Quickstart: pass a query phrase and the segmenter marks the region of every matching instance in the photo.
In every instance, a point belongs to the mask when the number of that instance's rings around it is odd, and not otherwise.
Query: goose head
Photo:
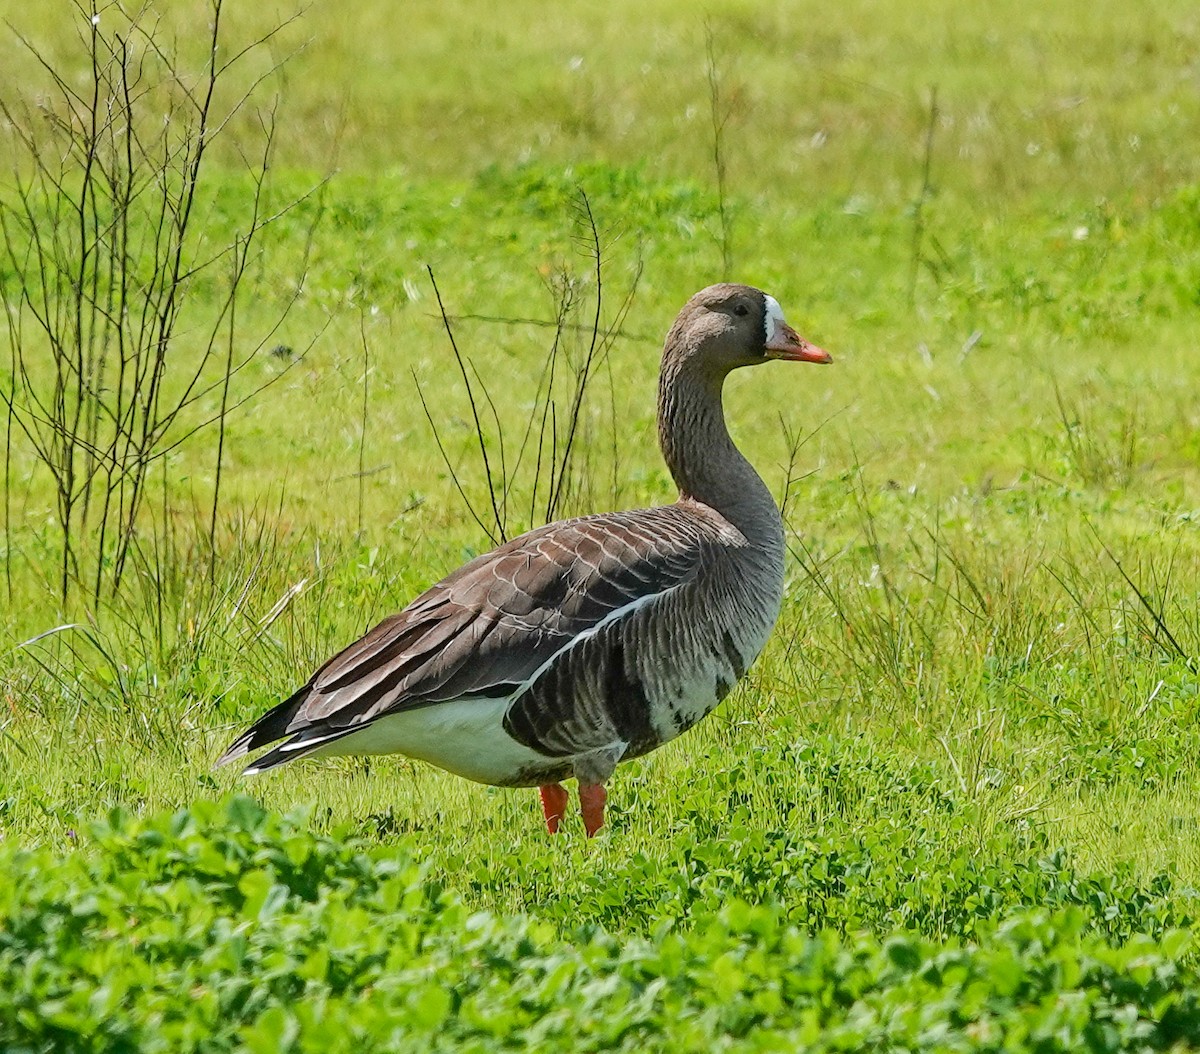
[[[667,338],[664,353],[664,365],[681,366],[685,362],[711,376],[723,376],[733,369],[762,363],[771,359],[828,364],[833,360],[827,352],[803,339],[787,323],[776,299],[753,286],[722,283],[707,287],[694,295],[680,312]]]

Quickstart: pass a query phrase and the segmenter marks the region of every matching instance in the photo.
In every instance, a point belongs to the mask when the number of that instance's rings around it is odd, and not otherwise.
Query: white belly
[[[548,765],[554,761],[513,740],[503,729],[502,720],[510,700],[473,698],[445,702],[380,717],[360,731],[339,739],[314,752],[313,756],[327,756],[396,753],[428,762],[460,776],[485,784],[496,785],[507,783],[519,772]]]

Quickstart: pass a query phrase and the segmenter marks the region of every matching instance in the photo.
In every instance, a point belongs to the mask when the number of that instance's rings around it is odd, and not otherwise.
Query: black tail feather
[[[342,737],[361,730],[363,725],[344,728],[333,733],[316,734],[311,736],[311,740],[306,742],[304,733],[299,733],[261,756],[243,770],[243,775],[254,775],[283,764],[309,755]]]
[[[301,706],[310,694],[311,686],[306,685],[284,701],[278,704],[261,717],[244,733],[233,742],[214,764],[214,768],[218,768],[243,757],[254,750],[278,741],[303,729],[291,726]],[[288,760],[286,756],[280,760]]]

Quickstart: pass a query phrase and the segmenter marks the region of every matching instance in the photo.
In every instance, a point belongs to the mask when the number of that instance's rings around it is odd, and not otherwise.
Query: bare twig
[[[494,524],[500,541],[506,540],[505,527],[498,502],[487,447],[485,434],[480,422],[476,399],[465,364],[454,337],[453,330],[445,311],[444,307],[432,268],[428,264],[426,268],[435,293],[444,326],[468,395],[482,462],[487,479]],[[489,529],[488,533],[495,544],[496,538]],[[429,416],[427,407],[425,413]]]
[[[914,205],[914,218],[910,265],[908,298],[910,307],[915,304],[916,286],[920,264],[922,259],[922,245],[925,229],[925,206],[933,192],[931,173],[936,125],[938,117],[937,94],[937,86],[930,88],[928,119],[926,130],[921,186]]]
[[[557,318],[551,319],[497,316],[469,313],[448,316],[451,322],[473,321],[511,326],[526,326],[560,330],[565,333],[591,334],[592,325],[566,323]],[[661,342],[661,337],[643,333],[631,332],[622,328],[611,328],[608,332],[611,336],[624,340],[658,346]]]
[[[583,189],[579,188],[579,208],[585,217],[590,238],[589,249],[593,259],[595,282],[595,305],[593,322],[588,351],[577,375],[574,395],[568,420],[567,433],[559,466],[558,476],[552,489],[545,516],[548,522],[554,519],[560,504],[563,492],[563,482],[567,478],[571,455],[577,432],[584,398],[593,367],[600,338],[600,321],[602,312],[603,258],[599,233],[589,199]]]
[[[712,23],[706,20],[705,29],[706,72],[709,90],[710,114],[713,136],[712,151],[717,187],[722,263],[722,280],[730,280],[733,268],[732,251],[732,218],[728,207],[726,194],[727,172],[724,145],[725,129],[732,112],[723,100],[721,73],[717,58]]]
[[[436,422],[430,410],[418,377],[414,369],[412,376],[423,411],[430,424],[442,461],[446,466],[455,487],[473,519],[489,538],[493,544],[497,544],[497,540],[491,529],[478,513],[463,487],[458,474],[446,451]]]
[[[465,386],[482,470],[489,488],[491,522],[471,503],[457,466],[451,462],[441,430],[418,384],[418,393],[444,464],[470,515],[494,542],[512,535],[508,519],[515,487],[527,485],[529,527],[558,517],[598,475],[590,466],[591,446],[583,440],[588,429],[587,398],[598,369],[604,366],[615,340],[621,335],[641,274],[640,259],[634,270],[631,282],[610,325],[603,325],[606,281],[603,239],[587,194],[580,187],[574,208],[583,250],[590,262],[591,282],[586,282],[563,267],[546,281],[554,302],[552,321],[482,317],[504,323],[532,321],[555,330],[541,369],[528,415],[519,427],[520,442],[508,442],[508,428],[481,372],[461,352],[439,293],[437,298],[442,321]],[[610,423],[614,497],[618,482],[615,413]],[[584,288],[595,297],[589,305],[591,324],[584,327],[572,321],[586,303]],[[491,425],[485,428],[480,400],[486,403]],[[489,451],[494,448],[499,456],[498,470]],[[614,411],[610,389],[610,415]]]
[[[362,355],[362,397],[360,421],[360,435],[358,456],[357,485],[357,536],[360,542],[363,538],[366,471],[365,466],[365,452],[369,407],[369,377],[371,368],[370,357],[370,345],[367,337],[365,309],[360,309],[359,326]]]

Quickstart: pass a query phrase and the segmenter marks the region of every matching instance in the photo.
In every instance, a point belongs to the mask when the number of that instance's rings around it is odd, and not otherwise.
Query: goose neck
[[[686,361],[664,363],[660,381],[658,415],[659,440],[665,460],[683,499],[691,499],[715,509],[754,542],[767,533],[773,538],[780,532],[779,514],[769,490],[730,437],[724,416],[722,396],[725,374],[705,370]]]

